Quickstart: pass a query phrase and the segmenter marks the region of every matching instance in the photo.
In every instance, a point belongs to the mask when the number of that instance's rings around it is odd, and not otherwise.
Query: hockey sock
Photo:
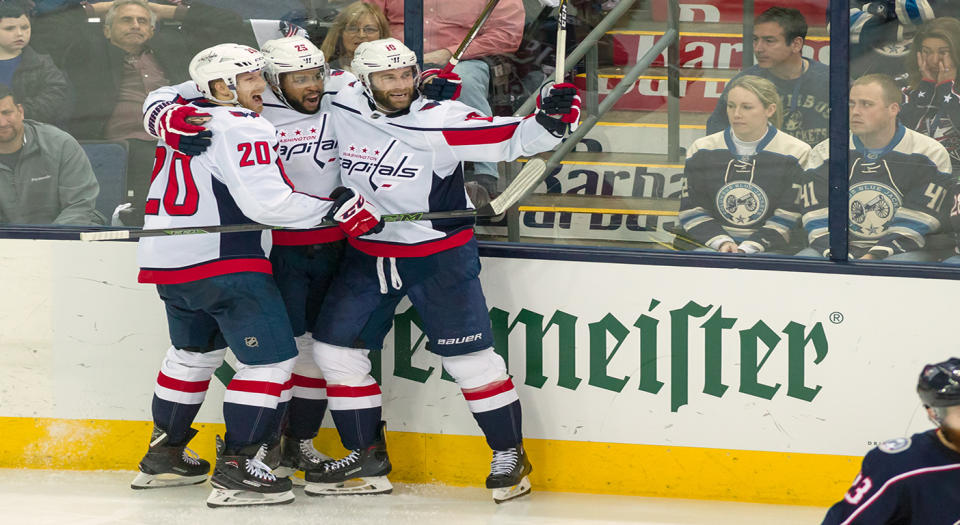
[[[154,425],[167,433],[168,439],[167,444],[173,446],[185,445],[187,434],[202,404],[202,398],[201,403],[191,404],[176,403],[164,400],[154,393],[152,405],[152,410]]]
[[[251,366],[240,363],[236,374],[228,385],[224,396],[223,413],[226,427],[225,442],[227,451],[234,452],[246,445],[269,442],[277,437],[291,387],[290,372],[294,363],[292,359],[281,363]]]
[[[212,376],[215,370],[222,362],[226,349],[209,352],[196,352],[170,347],[161,365],[156,382],[152,405],[153,420],[155,425],[167,433],[168,444],[178,446],[185,443],[187,434],[203,402]]]
[[[380,388],[373,378],[368,376],[364,382],[369,384],[358,386],[328,385],[327,390],[330,412],[339,433],[343,446],[349,450],[357,450],[366,448],[374,444],[377,438],[377,426],[381,420],[382,408],[382,397]]]
[[[327,399],[320,400],[292,397],[287,410],[287,425],[284,433],[289,437],[297,440],[312,439],[317,435],[327,408]]]
[[[331,410],[331,415],[340,436],[342,445],[349,450],[359,450],[368,448],[377,441],[377,428],[382,416],[382,407],[378,406],[373,408],[348,410]]]
[[[473,415],[485,436],[488,444],[494,450],[504,450],[515,447],[522,442],[522,415],[520,402],[510,378],[489,388],[474,390],[463,394]]]
[[[300,440],[313,438],[317,435],[327,408],[326,380],[320,378],[307,376],[294,373],[291,378],[292,382],[292,398],[288,407],[287,424],[284,434],[289,437]]]

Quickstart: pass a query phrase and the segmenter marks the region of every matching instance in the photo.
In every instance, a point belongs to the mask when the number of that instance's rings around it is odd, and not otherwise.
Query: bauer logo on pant
[[[259,345],[257,338],[252,336],[250,337],[245,337],[244,341],[246,346],[252,348],[258,347]]]

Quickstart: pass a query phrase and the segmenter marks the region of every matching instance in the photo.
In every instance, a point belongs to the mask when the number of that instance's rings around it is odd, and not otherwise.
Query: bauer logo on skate
[[[762,320],[742,321],[719,305],[702,305],[692,301],[671,311],[657,299],[651,299],[647,312],[625,322],[610,314],[587,320],[557,309],[549,317],[525,308],[514,314],[495,307],[490,310],[496,351],[509,362],[511,344],[522,341],[524,369],[510,367],[518,386],[520,377],[527,386],[541,388],[550,380],[563,389],[597,388],[618,393],[623,392],[628,383],[637,383],[634,388],[649,395],[669,396],[671,413],[690,403],[691,382],[696,380],[688,372],[694,360],[704,362],[702,393],[722,399],[730,387],[722,382],[735,374],[739,375],[739,393],[768,401],[779,395],[811,403],[822,390],[822,385],[808,385],[806,379],[812,352],[812,365],[818,365],[826,358],[829,345],[823,325],[819,322],[810,327],[791,320],[777,331]],[[413,335],[421,320],[412,308],[395,317],[395,376],[425,383],[433,372],[414,367],[410,359],[423,343],[423,335]],[[544,362],[553,356],[545,356],[554,336],[558,339],[556,378],[545,376]],[[661,323],[660,318],[669,319],[669,346],[664,348],[657,336]],[[701,351],[691,344],[691,324],[699,324],[704,344]],[[771,356],[786,357],[786,376],[766,364]],[[739,353],[731,346],[724,355],[723,338],[734,333],[739,335]],[[668,378],[658,375],[658,364],[669,362],[669,389],[663,390]],[[739,356],[739,372],[724,369],[723,363]],[[585,330],[590,345],[586,348],[576,346],[578,334]],[[639,369],[618,370],[617,363],[640,363]],[[589,364],[585,371],[578,366],[585,353]],[[639,337],[638,353],[635,339],[628,344],[630,336]]]

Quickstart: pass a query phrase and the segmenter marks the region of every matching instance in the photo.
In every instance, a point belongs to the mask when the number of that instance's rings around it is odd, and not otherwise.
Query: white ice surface
[[[87,472],[0,469],[0,523],[7,525],[38,524],[61,525],[301,525],[327,523],[340,525],[365,524],[415,525],[606,524],[673,525],[677,524],[720,525],[819,524],[825,512],[823,508],[673,499],[597,495],[534,491],[529,497],[498,505],[493,503],[486,489],[396,483],[392,495],[372,496],[311,497],[296,489],[296,499],[292,504],[271,507],[210,509],[204,504],[210,485],[134,491],[128,488],[135,473],[111,471]]]

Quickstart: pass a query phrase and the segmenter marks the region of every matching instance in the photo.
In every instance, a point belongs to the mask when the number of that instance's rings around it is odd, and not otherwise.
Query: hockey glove
[[[345,187],[338,187],[331,193],[330,198],[334,200],[333,206],[324,219],[336,221],[344,232],[351,237],[358,237],[369,233],[373,234],[382,231],[384,225],[376,208],[362,196]]]
[[[455,100],[460,96],[462,84],[461,76],[453,72],[443,72],[443,70],[436,68],[431,68],[423,71],[420,76],[420,91],[423,96],[429,99],[438,101],[447,100]]]
[[[541,87],[537,100],[536,120],[546,129],[556,136],[562,136],[569,128],[570,132],[575,131],[579,125],[581,102],[578,89],[571,83],[552,84],[548,83]]]
[[[175,104],[169,104],[158,112],[155,118],[147,123],[147,131],[161,140],[173,149],[190,156],[195,156],[204,152],[211,143],[212,132],[204,128],[203,124],[210,120],[211,115],[207,113],[201,113],[194,106]]]

